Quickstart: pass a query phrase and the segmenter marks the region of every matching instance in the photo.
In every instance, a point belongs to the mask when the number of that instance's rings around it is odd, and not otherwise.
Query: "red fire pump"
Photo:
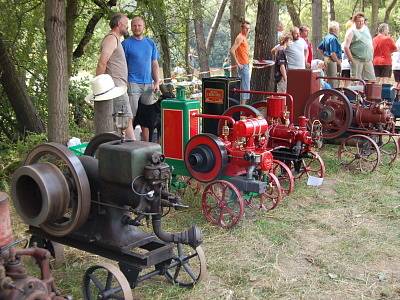
[[[310,130],[307,129],[308,119],[302,115],[298,119],[298,125],[293,125],[293,99],[291,95],[285,93],[281,93],[254,91],[247,91],[235,90],[235,92],[247,92],[255,94],[269,95],[268,99],[254,103],[253,107],[257,109],[256,113],[245,106],[233,106],[223,114],[228,116],[243,115],[251,117],[259,112],[267,119],[269,126],[267,148],[272,150],[273,155],[275,159],[283,162],[290,167],[295,179],[299,179],[305,174],[322,178],[325,173],[325,166],[320,156],[313,150],[315,145],[318,147],[321,145],[321,124],[317,121],[313,122]],[[290,104],[289,111],[286,101],[288,98]]]
[[[394,132],[395,130],[394,116],[391,112],[391,107],[389,103],[381,100],[381,85],[374,83],[366,83],[362,80],[336,77],[321,77],[327,79],[354,81],[361,83],[359,90],[352,90],[348,88],[341,88],[337,90],[329,89],[321,90],[311,95],[308,100],[305,107],[305,115],[312,120],[319,120],[322,124],[322,137],[329,142],[337,142],[341,143],[338,152],[339,158],[342,164],[350,169],[354,169],[363,172],[370,172],[374,171],[381,161],[381,154],[383,154],[386,161],[392,163],[397,158],[399,151],[398,141],[394,138],[400,136]]]
[[[185,146],[185,164],[190,176],[199,181],[207,183],[202,196],[202,206],[203,212],[208,221],[222,227],[232,227],[242,218],[245,204],[251,206],[269,210],[275,208],[282,198],[282,192],[280,182],[273,172],[273,155],[267,147],[268,141],[266,134],[268,130],[268,122],[260,116],[250,118],[243,116],[236,122],[233,117],[193,113],[190,118],[199,118],[218,119],[222,124],[220,137],[207,133],[199,134],[192,137]]]
[[[54,283],[54,279],[51,274],[49,260],[51,256],[49,252],[42,248],[35,247],[23,249],[18,249],[14,246],[21,241],[14,241],[12,232],[7,194],[0,192],[0,299],[15,300],[29,299],[52,300],[72,299],[59,296]],[[29,275],[22,261],[23,256],[28,256],[33,258],[40,269],[41,275],[40,279]]]

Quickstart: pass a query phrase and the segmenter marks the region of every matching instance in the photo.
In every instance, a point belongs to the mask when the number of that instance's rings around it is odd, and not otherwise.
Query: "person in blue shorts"
[[[146,108],[148,108],[157,101],[157,96],[154,94],[159,92],[160,79],[159,76],[159,66],[158,62],[159,54],[155,42],[151,39],[144,36],[145,22],[141,16],[134,16],[131,22],[131,30],[134,35],[123,41],[122,45],[124,50],[128,68],[128,94],[134,119],[137,113],[139,98],[142,105],[144,114],[141,118],[142,134],[142,140],[149,141],[149,125],[155,120],[151,120],[153,114],[146,114]]]

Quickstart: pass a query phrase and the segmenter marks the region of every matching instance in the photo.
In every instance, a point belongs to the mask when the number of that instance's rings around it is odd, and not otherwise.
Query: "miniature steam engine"
[[[382,99],[382,86],[373,82],[365,83],[364,81],[356,79],[347,79],[332,77],[321,77],[327,79],[358,81],[362,84],[352,88],[356,90],[345,88],[341,88],[337,90],[321,90],[309,96],[305,108],[305,115],[313,121],[318,119],[322,124],[322,135],[324,139],[333,142],[341,142],[338,152],[338,156],[344,166],[364,172],[372,172],[378,166],[381,161],[381,154],[384,155],[385,160],[392,164],[397,157],[399,152],[398,141],[394,138],[399,135],[395,133],[395,119],[391,111],[392,104]],[[351,150],[355,147],[356,151]]]
[[[154,143],[118,140],[102,143],[97,136],[88,145],[94,157],[86,155],[77,157],[64,146],[54,143],[42,144],[33,149],[28,155],[23,166],[14,173],[12,180],[13,199],[17,212],[30,227],[30,232],[36,236],[87,251],[117,261],[120,269],[104,263],[87,269],[84,279],[84,299],[94,299],[93,290],[97,288],[97,296],[105,298],[110,297],[132,299],[131,288],[135,287],[138,283],[155,275],[164,275],[174,283],[187,286],[194,284],[204,276],[206,271],[204,255],[200,246],[202,239],[201,231],[194,225],[187,230],[177,233],[164,232],[160,224],[164,208],[183,208],[180,198],[169,192],[168,187],[171,176],[171,169],[164,161],[160,146]],[[96,280],[101,280],[96,273],[106,269],[110,277],[101,288]],[[154,234],[144,232],[138,228],[145,221],[151,222]],[[188,265],[188,261],[194,259],[200,260],[200,270],[195,270]],[[153,266],[155,270],[139,277],[141,270]],[[190,245],[190,255],[181,250],[184,245]],[[180,280],[186,271],[189,275],[187,281]],[[112,279],[117,281],[117,288],[110,284]],[[173,253],[176,245],[178,249],[178,254]]]
[[[207,183],[202,196],[202,210],[207,220],[216,225],[227,228],[234,226],[243,217],[244,207],[244,201],[240,192],[243,192],[249,205],[253,204],[256,197],[261,200],[256,206],[260,208],[271,209],[277,206],[282,197],[282,193],[279,181],[273,173],[273,157],[271,151],[267,149],[268,140],[266,136],[268,129],[267,121],[260,116],[248,118],[244,116],[236,122],[232,117],[207,114],[200,114],[200,103],[195,100],[185,100],[184,90],[178,88],[177,99],[167,99],[162,102],[163,153],[165,154],[167,162],[173,166],[175,175],[189,176],[200,182]],[[219,136],[209,133],[199,133],[199,118],[206,119],[215,119],[222,124]]]
[[[20,241],[14,241],[12,232],[8,202],[8,195],[0,191],[0,299],[9,300],[35,299],[52,300],[62,300],[67,298],[60,296],[57,291],[54,282],[50,269],[49,260],[51,256],[47,250],[37,247],[22,249],[14,248]],[[39,279],[29,275],[22,261],[23,256],[28,256],[33,258],[40,269],[41,274],[41,278]]]

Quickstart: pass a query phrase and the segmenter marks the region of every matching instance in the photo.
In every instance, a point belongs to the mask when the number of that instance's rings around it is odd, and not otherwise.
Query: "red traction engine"
[[[397,158],[399,151],[398,143],[396,139],[394,116],[391,112],[391,104],[382,100],[381,92],[382,86],[373,82],[367,83],[357,79],[345,79],[338,77],[323,77],[324,79],[347,80],[360,82],[361,91],[356,91],[346,88],[321,90],[313,94],[309,97],[305,107],[305,115],[312,120],[319,120],[322,124],[322,137],[328,141],[341,143],[337,154],[342,164],[350,169],[354,169],[364,172],[370,172],[374,171],[381,161],[381,153],[387,162],[392,163]]]
[[[15,300],[29,299],[36,300],[60,300],[71,299],[60,296],[57,291],[54,282],[50,269],[49,260],[51,256],[48,250],[36,247],[22,249],[18,249],[14,246],[22,241],[14,241],[12,233],[8,201],[8,197],[6,193],[0,192],[0,299]],[[33,258],[40,269],[41,275],[40,279],[29,275],[22,261],[23,256]]]
[[[278,160],[290,167],[291,172],[285,172],[277,178],[294,175],[294,179],[299,179],[305,174],[316,177],[323,178],[325,174],[325,165],[318,153],[314,152],[314,145],[320,146],[321,142],[321,127],[318,121],[313,122],[311,126],[311,130],[307,129],[308,119],[303,116],[299,116],[298,121],[298,125],[294,125],[293,118],[293,100],[291,95],[285,93],[281,93],[254,91],[248,91],[234,90],[237,92],[247,92],[255,94],[269,95],[268,99],[257,102],[251,106],[257,110],[251,110],[244,106],[234,106],[227,110],[224,114],[233,116],[237,113],[248,116],[254,116],[258,113],[267,119],[269,125],[268,138],[268,149],[272,149],[274,159]],[[287,193],[291,192],[293,188],[290,184],[291,180],[285,180],[285,189]],[[290,101],[290,111],[288,110],[287,99]]]

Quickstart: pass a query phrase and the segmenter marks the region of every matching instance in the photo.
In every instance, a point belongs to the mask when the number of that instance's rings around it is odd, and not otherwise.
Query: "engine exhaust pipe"
[[[161,239],[162,241],[167,242],[180,243],[189,245],[194,248],[198,247],[203,241],[203,237],[201,231],[197,226],[193,225],[187,230],[181,232],[175,233],[169,233],[162,230],[161,225],[161,215],[157,214],[152,216],[152,222],[153,230],[157,237]]]

